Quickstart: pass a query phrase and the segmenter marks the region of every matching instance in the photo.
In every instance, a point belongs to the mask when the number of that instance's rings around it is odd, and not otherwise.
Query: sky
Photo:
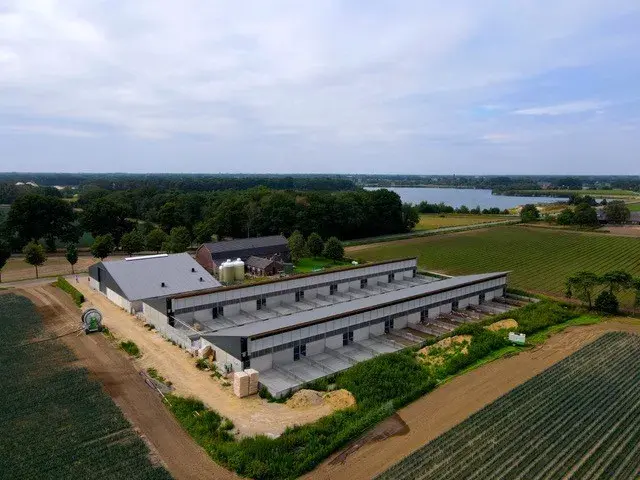
[[[640,174],[640,2],[636,0],[350,0],[252,0],[240,1],[191,0],[0,0],[0,171],[274,173],[527,174]]]

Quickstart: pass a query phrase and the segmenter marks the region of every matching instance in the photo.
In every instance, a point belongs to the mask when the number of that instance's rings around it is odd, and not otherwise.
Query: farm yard
[[[497,222],[518,219],[514,216],[504,215],[478,215],[456,214],[421,214],[419,223],[415,226],[415,230],[429,230],[447,227],[463,226]]]
[[[640,473],[640,364],[640,336],[617,332],[607,334],[500,398],[468,419],[413,453],[378,477],[378,479],[420,479],[463,478],[467,479],[512,478],[599,478],[636,479]]]
[[[145,479],[171,479],[166,470],[151,458],[148,448],[106,393],[101,388],[100,383],[89,379],[85,370],[74,366],[75,356],[60,341],[52,338],[45,331],[40,317],[31,302],[23,297],[7,294],[0,296],[0,361],[4,367],[2,376],[0,430],[4,433],[0,438],[0,472],[12,478],[86,478],[118,479],[123,477]]]
[[[565,291],[564,284],[567,277],[580,270],[588,270],[600,274],[617,269],[627,270],[635,275],[640,274],[640,243],[636,238],[594,233],[571,232],[521,226],[506,226],[482,230],[352,247],[347,249],[347,255],[366,260],[380,260],[417,255],[420,268],[453,275],[469,274],[490,271],[511,271],[508,284],[514,288],[563,296]],[[620,300],[623,305],[630,306],[632,295],[623,295]]]

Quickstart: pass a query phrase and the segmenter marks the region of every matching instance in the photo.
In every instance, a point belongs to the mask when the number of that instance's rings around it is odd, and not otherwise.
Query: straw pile
[[[326,393],[307,389],[302,389],[295,393],[286,403],[287,406],[294,409],[326,405],[335,410],[351,407],[356,403],[355,398],[348,390],[342,389]]]
[[[352,393],[345,389],[340,389],[325,394],[323,398],[325,403],[331,407],[336,410],[350,407],[356,404],[356,400]]]
[[[287,399],[286,405],[291,408],[302,408],[306,407],[322,405],[323,401],[322,393],[314,390],[305,389],[301,389],[294,394],[288,401]]]
[[[243,372],[249,375],[249,395],[253,395],[258,393],[259,373],[256,369],[247,369]]]
[[[519,324],[513,319],[507,319],[495,322],[485,328],[490,331],[509,330],[517,330]]]
[[[233,380],[233,389],[234,393],[237,397],[241,398],[245,397],[249,395],[249,387],[250,377],[247,373],[243,372],[235,372]]]

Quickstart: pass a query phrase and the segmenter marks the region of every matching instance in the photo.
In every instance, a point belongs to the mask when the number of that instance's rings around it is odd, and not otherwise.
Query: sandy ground
[[[141,350],[143,356],[135,362],[137,367],[142,370],[152,367],[157,369],[158,373],[173,383],[176,393],[183,396],[194,396],[222,415],[232,419],[240,435],[264,434],[277,437],[289,426],[310,423],[332,412],[332,408],[325,404],[303,409],[292,409],[283,404],[270,403],[256,396],[240,399],[233,395],[232,387],[223,387],[221,381],[210,377],[210,373],[198,370],[195,366],[195,360],[185,351],[165,340],[157,333],[147,330],[142,322],[113,304],[105,297],[88,286],[87,277],[81,277],[80,284],[74,284],[87,298],[86,308],[90,305],[97,307],[104,315],[104,324],[121,340],[133,340]]]
[[[17,256],[13,255],[2,270],[2,282],[9,282],[30,279],[35,279],[35,268],[25,262],[22,256]],[[62,253],[49,256],[45,264],[38,268],[39,277],[50,277],[71,274],[71,267]],[[81,273],[86,272],[89,266],[95,263],[99,260],[91,256],[80,256],[77,263],[74,267],[75,272]],[[110,260],[124,258],[120,256],[109,257]]]
[[[609,234],[614,235],[621,236],[640,237],[640,226],[607,226],[603,228],[609,231]]]
[[[43,315],[47,329],[57,335],[65,335],[62,339],[75,353],[79,365],[87,368],[91,375],[101,383],[149,447],[154,461],[160,460],[176,480],[196,480],[206,478],[225,480],[237,477],[211,460],[203,449],[198,446],[180,426],[162,402],[160,396],[146,384],[133,364],[123,352],[113,347],[102,334],[85,335],[82,331],[76,333],[80,326],[80,312],[68,295],[57,289],[50,286],[35,286],[28,289],[14,290],[14,293],[23,294],[32,300]]]
[[[572,327],[552,337],[543,344],[531,350],[493,362],[456,378],[401,410],[393,417],[382,423],[342,451],[333,455],[304,478],[313,479],[331,479],[360,480],[369,479],[381,473],[410,453],[464,420],[470,415],[522,383],[609,331],[627,331],[640,334],[640,320],[617,319],[608,322],[590,326]]]

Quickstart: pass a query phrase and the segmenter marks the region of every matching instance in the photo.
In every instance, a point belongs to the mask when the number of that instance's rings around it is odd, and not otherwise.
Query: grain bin
[[[230,259],[228,259],[220,265],[219,270],[219,280],[223,283],[232,283],[234,280],[234,276],[232,263]]]
[[[245,270],[245,265],[243,261],[239,258],[237,258],[232,264],[233,268],[234,276],[235,281],[240,281],[244,280]]]

